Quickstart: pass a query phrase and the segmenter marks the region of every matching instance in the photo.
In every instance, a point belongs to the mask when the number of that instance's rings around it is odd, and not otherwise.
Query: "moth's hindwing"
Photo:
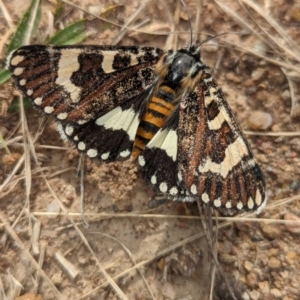
[[[150,93],[155,80],[154,67],[164,52],[158,48],[143,47],[91,46],[48,46],[34,45],[20,48],[13,52],[10,61],[10,69],[20,90],[32,100],[33,105],[47,114],[55,117],[59,123],[59,130],[63,137],[75,143],[79,150],[87,153],[89,157],[96,157],[103,160],[110,161],[117,159],[125,159],[130,157],[136,132],[139,124],[141,110]]]

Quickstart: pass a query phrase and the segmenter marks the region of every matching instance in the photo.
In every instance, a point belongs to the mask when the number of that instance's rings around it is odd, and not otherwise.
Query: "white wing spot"
[[[14,73],[14,75],[18,76],[23,73],[24,69],[25,68],[19,68],[21,67],[17,68],[16,68],[13,73]]]
[[[205,193],[201,195],[203,196],[201,198],[204,203],[209,203],[210,200],[208,195],[209,194]]]
[[[260,192],[258,188],[256,192],[255,202],[257,206],[260,206],[262,202],[262,197]]]
[[[248,200],[248,201],[247,205],[249,209],[253,209],[254,205],[254,202],[251,196],[250,197]]]
[[[220,198],[216,198],[218,199],[215,199],[213,203],[215,207],[218,207],[216,208],[221,207],[221,203],[222,205]]]
[[[74,138],[74,141],[78,141],[79,140],[78,136],[74,136],[73,140]]]
[[[10,62],[10,63],[12,66],[16,66],[17,65],[25,59],[25,58],[24,56],[16,55],[18,56],[13,57]]]
[[[33,90],[32,89],[28,89],[30,90],[26,90],[28,91],[26,92],[28,96],[31,96],[33,94]]]
[[[157,179],[156,175],[153,175],[151,178],[151,182],[154,186],[157,182]]]
[[[243,204],[240,200],[237,204],[237,206],[236,206],[238,210],[244,209],[243,208]]]
[[[83,120],[79,120],[76,122],[80,125],[82,125],[88,122],[89,121],[85,120],[81,119]]]
[[[163,193],[167,192],[168,188],[166,183],[164,182],[162,182],[159,186],[160,191]]]
[[[231,201],[227,201],[225,205],[225,207],[229,209],[229,208],[233,208],[232,207]]]
[[[87,151],[87,155],[92,158],[96,157],[98,155],[98,151],[95,149],[90,149]]]
[[[107,153],[102,153],[101,156],[102,161],[103,160],[107,160],[110,154],[110,152],[105,152]]]
[[[23,86],[26,84],[26,80],[25,79],[21,79],[19,82],[20,85]]]
[[[55,109],[51,106],[47,106],[44,108],[44,112],[48,114],[51,114],[54,110]]]
[[[78,143],[77,147],[79,150],[84,151],[86,148],[86,144],[85,143],[81,141],[81,142]],[[75,136],[74,140],[76,138]]]
[[[176,187],[172,187],[169,191],[170,194],[173,195],[177,195],[178,193],[178,189]]]
[[[124,158],[130,155],[131,152],[127,149],[125,150],[121,152],[120,151],[120,156]]]
[[[197,194],[197,189],[195,184],[192,184],[192,186],[190,188],[191,193],[195,195]]]
[[[63,112],[65,113],[59,113],[57,116],[58,119],[63,120],[67,118],[68,114],[69,113]]]
[[[140,155],[138,158],[138,161],[139,165],[143,167],[143,165],[144,167],[146,163],[144,157]]]
[[[34,98],[34,103],[39,106],[42,104],[42,99],[43,98],[39,97],[35,99]]]
[[[67,125],[65,129],[65,133],[69,136],[71,136],[72,135],[74,131],[74,127],[70,125]]]

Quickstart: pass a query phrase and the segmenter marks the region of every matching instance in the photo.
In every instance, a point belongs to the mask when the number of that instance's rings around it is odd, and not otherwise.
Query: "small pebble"
[[[60,210],[60,206],[58,202],[56,201],[58,200],[54,200],[50,202],[47,206],[47,212],[53,213],[57,213],[57,215],[59,214]],[[52,217],[56,217],[56,215],[51,215],[53,216],[49,216]]]
[[[300,22],[300,5],[298,4],[295,5],[290,9],[288,13],[288,17],[292,19],[292,20],[296,22]]]
[[[299,188],[299,182],[295,181],[292,181],[291,185],[290,183],[290,187],[292,191],[292,192],[296,192]]]
[[[300,224],[295,222],[295,224],[291,223],[289,224],[285,224],[286,228],[289,232],[299,234],[300,232]],[[287,213],[286,215],[285,213],[284,220],[292,221],[295,221],[300,222],[300,218],[294,214],[290,213]]]
[[[257,286],[257,277],[255,273],[251,272],[246,276],[246,283],[249,287],[254,288]]]
[[[163,296],[167,298],[167,299],[171,299],[171,300],[175,299],[176,293],[174,287],[170,283],[166,282],[165,281],[162,288],[162,292]]]
[[[250,297],[248,293],[244,292],[242,295],[242,300],[250,300]]]
[[[250,295],[250,299],[253,300],[257,300],[261,299],[260,296],[261,296],[259,292],[255,290],[253,290],[248,294]]]
[[[254,51],[262,56],[266,56],[267,47],[265,43],[261,40],[260,39],[256,39],[253,44],[252,48]]]
[[[290,101],[291,99],[291,95],[289,90],[286,90],[282,92],[281,97],[284,101]]]
[[[72,201],[76,198],[76,191],[74,186],[70,184],[67,184],[64,190],[64,193],[63,193],[66,199]]]
[[[282,299],[282,295],[281,291],[275,288],[273,288],[272,290],[271,288],[271,293],[274,297],[276,299]]]
[[[287,262],[291,265],[293,265],[299,261],[299,258],[296,252],[294,251],[288,251],[286,255],[285,256]]]
[[[8,129],[6,127],[0,126],[0,135],[3,137],[5,137],[6,133],[7,135]]]
[[[276,259],[278,258],[272,257],[271,257],[268,262],[268,267],[273,270],[279,269],[281,267],[281,263],[280,260]]]
[[[272,224],[262,224],[261,227],[262,232],[263,236],[269,239],[274,239],[279,238],[282,234],[282,232],[280,228],[281,227],[275,226]]]
[[[63,280],[62,275],[61,277],[61,273],[57,273],[53,274],[53,275],[51,279],[52,283],[56,286],[62,285],[61,284]]]
[[[261,281],[263,282],[259,282],[258,285],[260,289],[262,292],[262,293],[266,293],[270,292],[270,288],[269,283],[268,281]]]
[[[204,48],[206,52],[211,53],[217,52],[219,49],[219,47],[217,43],[212,40],[207,41],[204,45],[206,46],[202,48]]]
[[[235,83],[240,83],[241,81],[241,77],[232,72],[228,72],[226,76],[226,79]]]
[[[250,272],[253,268],[253,263],[249,262],[250,261],[245,261],[244,263],[244,267],[246,270],[246,271]]]
[[[251,75],[251,79],[256,82],[259,81],[261,81],[266,78],[266,76],[268,72],[265,68],[257,68],[255,69],[254,69]]]
[[[275,67],[270,67],[269,72],[269,73],[268,77],[270,81],[271,81],[274,86],[279,85],[281,85],[285,83],[286,81],[286,76],[279,68]]]
[[[248,119],[248,125],[251,129],[256,131],[259,130],[266,130],[270,128],[273,122],[272,116],[268,113],[260,111],[254,111],[250,116]]]
[[[291,115],[293,119],[298,121],[299,119],[300,121],[300,105],[298,104],[296,104],[291,112]]]

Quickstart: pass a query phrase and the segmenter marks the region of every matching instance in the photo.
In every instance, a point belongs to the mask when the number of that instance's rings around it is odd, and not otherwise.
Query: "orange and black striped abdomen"
[[[159,87],[157,92],[153,95],[151,99],[147,105],[145,112],[142,117],[137,132],[134,143],[132,155],[134,161],[158,131],[164,124],[166,120],[170,115],[174,108],[175,93],[173,89],[165,85]]]

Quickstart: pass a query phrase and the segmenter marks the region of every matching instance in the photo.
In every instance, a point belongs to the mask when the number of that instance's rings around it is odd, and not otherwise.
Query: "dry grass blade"
[[[233,10],[225,3],[222,1],[214,0],[215,3],[228,15],[238,24],[248,32],[254,32],[254,29],[252,25],[250,24],[243,18]]]
[[[228,221],[228,225],[234,222],[246,222],[259,223],[261,222],[266,223],[283,224],[287,224],[290,222],[285,220],[271,219],[257,218],[256,214],[252,213],[248,213],[243,216],[227,217],[223,217],[219,216],[217,217],[212,217],[212,220],[224,221]],[[112,218],[132,218],[134,217],[139,218],[143,217],[144,218],[173,219],[178,219],[178,215],[151,215],[143,214],[139,215],[135,214],[112,214],[90,213],[85,213],[86,216],[91,217],[98,217],[92,222],[98,222],[101,220]],[[300,199],[299,195],[285,199],[277,200],[276,203],[269,204],[265,209],[267,210],[271,210],[277,207],[283,206]],[[31,213],[35,216],[55,216],[59,215],[62,216],[66,214],[62,213],[37,212]],[[188,216],[180,216],[180,219],[200,220],[204,217]],[[68,226],[65,226],[56,228],[56,231],[64,230],[67,228],[72,228],[72,224]],[[73,217],[80,217],[82,213],[72,213],[74,212],[68,214]],[[75,224],[78,226],[84,224],[81,222]],[[222,226],[217,228],[223,228],[223,224]]]
[[[56,201],[59,203],[60,207],[67,217],[68,219],[71,223],[88,250],[93,256],[95,259],[97,265],[107,281],[111,286],[120,298],[125,300],[129,299],[127,297],[112,278],[111,277],[104,269],[94,253],[94,252],[82,232],[70,216],[67,210],[63,205],[56,195],[51,186],[46,178],[44,178],[46,184],[50,192]]]
[[[129,25],[135,21],[139,16],[142,12],[143,13],[151,2],[151,0],[145,0],[147,1],[142,1],[139,8],[135,11],[133,15],[129,18],[123,28],[123,25],[122,28],[115,38],[112,40],[111,44],[113,45],[117,45],[127,32],[128,30]]]
[[[30,140],[32,145],[33,145],[31,139],[28,128],[28,126],[24,109],[23,101],[23,97],[21,95],[20,98],[20,105],[21,111],[20,109],[21,120],[21,124],[23,135],[23,139],[24,147],[23,147],[25,159],[24,161],[25,173],[25,185],[26,189],[25,200],[25,208],[29,203],[29,198],[31,190],[32,177],[31,166],[30,156],[30,152],[28,148],[28,142],[26,141]],[[27,206],[30,207],[30,205]]]
[[[87,220],[86,219],[84,212],[84,157],[81,153],[80,158],[78,163],[79,165],[79,171],[78,169],[80,176],[80,199],[81,213],[81,217],[86,227],[89,228],[89,224]]]
[[[269,136],[280,137],[278,136],[291,137],[300,136],[300,132],[263,132],[249,131],[247,130],[242,132],[244,132],[244,134],[249,135],[265,136]]]
[[[0,299],[7,300],[7,297],[6,297],[2,281],[2,279],[0,276]]]
[[[52,290],[55,295],[56,295],[57,299],[65,299],[65,298],[57,289],[49,278],[45,273],[40,267],[38,263],[35,260],[30,253],[26,248],[13,229],[9,224],[9,223],[1,212],[0,213],[0,222],[4,224],[3,225],[6,231],[14,242],[30,261],[31,265],[37,270],[39,270],[41,277],[48,283]]]
[[[45,246],[41,245],[40,248],[39,263],[38,261],[40,268],[36,272],[35,280],[36,282],[36,286],[33,292],[36,293],[37,293],[40,281],[41,276],[40,271],[40,269],[42,269],[44,260],[45,252],[46,249]]]
[[[285,70],[286,69],[282,69],[283,73],[285,74],[289,85],[291,101],[291,117],[294,118],[295,118],[299,117],[300,109],[300,101],[297,96],[297,88],[296,84],[290,77]]]
[[[194,27],[197,31],[198,29],[199,28],[200,28],[201,21],[202,7],[202,0],[198,0],[197,5],[196,17],[195,22],[195,27]]]
[[[136,262],[131,252],[122,242],[108,234],[103,233],[99,232],[98,232],[94,234],[98,234],[113,240],[114,241],[119,244],[130,258],[133,264],[134,264],[135,266]],[[153,299],[155,300],[156,299],[153,293],[151,288],[148,283],[145,277],[141,271],[142,270],[138,269],[137,270],[142,278],[152,298]],[[130,272],[131,268],[126,271]]]
[[[268,22],[271,26],[271,27],[275,29],[285,41],[287,43],[287,47],[284,47],[284,53],[289,53],[293,59],[298,60],[299,62],[300,53],[300,49],[297,43],[291,38],[288,35],[283,29],[281,25],[280,25],[268,14],[258,5],[254,2],[249,0],[239,0],[241,1],[249,6],[253,9]],[[273,41],[273,42],[277,44],[278,47],[283,47],[281,43],[271,34],[267,36]],[[290,49],[294,49],[291,52]]]
[[[173,15],[170,11],[170,7],[164,2],[162,2],[165,7],[166,7],[166,11],[168,12],[168,22],[170,27],[170,31],[173,32],[175,32],[175,28],[174,13]],[[174,45],[174,36],[173,34],[169,34],[166,39],[165,44],[166,49],[168,49],[172,48],[172,45]]]
[[[0,44],[0,53],[3,53],[3,49],[5,45],[8,41],[10,37],[14,32],[14,30],[15,29],[11,28],[1,37]]]
[[[140,268],[163,256],[169,253],[186,244],[197,240],[202,237],[206,234],[203,230],[203,232],[197,234],[182,240],[182,241],[176,243],[165,249],[160,251],[154,256],[146,260],[140,262],[136,264],[131,268],[120,273],[112,278],[115,281],[120,278],[132,271]],[[107,281],[102,284],[81,297],[74,299],[76,300],[80,300],[84,299],[98,290],[108,285],[110,283]]]
[[[14,26],[14,25],[9,13],[6,8],[6,7],[3,2],[4,1],[0,0],[0,10],[1,10],[3,15],[6,22],[10,28],[11,30]]]
[[[25,160],[25,156],[23,155],[18,161],[16,165],[15,165],[13,169],[3,182],[1,186],[0,187],[0,196],[3,197],[4,191],[5,190],[7,186],[11,181],[19,170]]]

